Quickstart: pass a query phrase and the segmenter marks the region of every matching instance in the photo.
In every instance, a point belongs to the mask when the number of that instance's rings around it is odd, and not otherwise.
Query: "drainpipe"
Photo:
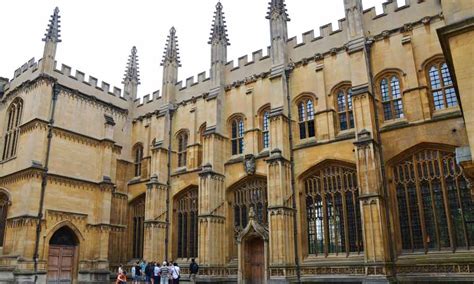
[[[170,197],[171,181],[170,183],[171,177],[171,162],[172,140],[172,123],[174,110],[174,106],[170,105],[168,112],[169,118],[168,137],[167,170],[167,179],[166,186],[167,184],[166,201],[166,218],[165,247],[165,258],[167,262],[168,260],[169,235],[169,228],[170,224],[169,223]]]
[[[43,216],[44,198],[47,184],[48,172],[48,168],[51,149],[52,134],[54,127],[54,118],[56,106],[57,99],[59,92],[59,90],[56,84],[57,83],[53,83],[52,92],[51,111],[50,118],[48,123],[47,146],[45,158],[44,169],[42,176],[41,188],[39,206],[37,218],[36,234],[34,252],[33,258],[34,262],[34,283],[37,283],[38,277],[38,257],[39,246],[41,231],[41,224]]]
[[[297,215],[296,198],[295,181],[294,158],[293,143],[292,124],[291,106],[290,89],[289,83],[290,75],[294,67],[290,65],[285,70],[285,75],[286,93],[288,108],[288,116],[289,124],[288,122],[289,136],[290,160],[290,169],[291,189],[293,197],[292,200],[292,205],[294,213],[293,216],[294,228],[293,233],[294,237],[295,257],[295,261],[297,276],[297,282],[301,284],[301,270],[299,258],[298,241]]]
[[[377,139],[379,144],[377,148],[379,155],[381,163],[381,167],[382,183],[383,188],[382,193],[385,200],[385,210],[387,220],[389,221],[390,211],[389,213],[388,198],[388,182],[386,177],[386,173],[385,162],[383,153],[382,148],[382,140],[380,131],[380,127],[378,109],[377,103],[375,99],[374,88],[374,80],[372,68],[371,49],[373,43],[373,39],[368,38],[364,46],[364,52],[365,56],[368,75],[369,84],[370,92],[374,97],[372,101],[374,110],[375,122],[375,126],[377,135]],[[396,267],[393,265],[395,252],[392,237],[393,236],[391,224],[392,223],[388,222],[389,244],[390,261],[393,269]]]

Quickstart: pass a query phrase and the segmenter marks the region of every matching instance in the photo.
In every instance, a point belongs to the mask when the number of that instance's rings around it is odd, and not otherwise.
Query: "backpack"
[[[192,263],[190,269],[191,273],[196,274],[198,273],[199,267],[197,263]]]

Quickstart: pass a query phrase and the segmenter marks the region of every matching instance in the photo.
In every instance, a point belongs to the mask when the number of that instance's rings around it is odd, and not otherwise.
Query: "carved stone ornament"
[[[256,163],[255,156],[251,154],[250,155],[246,155],[244,161],[243,160],[245,172],[249,175],[254,175],[256,171]]]

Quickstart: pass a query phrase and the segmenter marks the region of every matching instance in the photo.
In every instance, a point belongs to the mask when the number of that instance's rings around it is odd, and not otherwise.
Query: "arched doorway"
[[[255,284],[267,283],[268,257],[268,242],[269,240],[267,228],[259,222],[252,206],[250,208],[249,214],[248,216],[249,220],[247,225],[239,235],[237,239],[239,256],[238,263],[238,282],[244,284],[250,283]]]
[[[79,242],[74,232],[68,226],[63,226],[54,233],[49,242],[48,262],[47,277],[48,283],[72,283],[75,275],[77,247]]]
[[[245,255],[243,260],[244,262],[244,266],[243,270],[244,274],[244,279],[245,283],[249,283],[256,284],[264,283],[265,262],[264,255],[264,240],[260,237],[255,237],[245,241],[244,250]]]

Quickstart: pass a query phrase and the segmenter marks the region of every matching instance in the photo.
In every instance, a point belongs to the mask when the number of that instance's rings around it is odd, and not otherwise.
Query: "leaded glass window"
[[[140,177],[142,172],[142,168],[143,150],[143,146],[140,144],[136,144],[134,147],[134,171],[135,177]]]
[[[194,258],[198,256],[198,188],[192,188],[186,192],[176,200],[177,231],[177,238],[178,258]]]
[[[354,253],[359,254],[363,249],[362,231],[360,211],[360,207],[358,197],[357,175],[355,167],[350,167],[333,164],[314,171],[304,180],[306,205],[306,221],[308,236],[308,253],[312,255],[321,256],[326,256],[329,254],[343,254],[347,256]]]
[[[2,192],[0,192],[0,247],[3,246],[4,242],[5,228],[6,228],[7,216],[9,204],[9,199],[7,195]]]
[[[270,147],[270,142],[269,123],[269,115],[270,111],[269,110],[265,110],[263,113],[262,126],[262,144],[264,149],[266,149]]]
[[[299,129],[300,139],[303,139],[315,136],[315,132],[314,111],[314,105],[312,99],[305,99],[298,102]]]
[[[352,89],[349,87],[343,87],[336,92],[337,96],[336,98],[337,102],[337,108],[339,123],[339,128],[341,131],[354,128],[354,119],[352,107]]]
[[[187,153],[188,139],[188,135],[186,131],[183,131],[178,134],[178,167],[185,167],[187,163]]]
[[[23,103],[22,99],[18,98],[13,101],[9,107],[7,112],[6,129],[4,137],[4,141],[3,150],[2,160],[6,160],[15,156],[16,154],[18,141],[20,133],[19,128],[21,121],[23,107]]]
[[[399,79],[396,75],[384,77],[380,82],[380,88],[382,105],[384,117],[385,120],[389,120],[396,119],[404,117],[403,104]]]
[[[145,196],[144,194],[132,202],[131,207],[132,243],[132,258],[139,259],[143,258],[144,229],[145,211]]]
[[[244,150],[244,140],[243,142],[244,134],[244,123],[242,118],[238,116],[238,118],[233,119],[231,123],[231,131],[232,137],[231,141],[232,145],[232,155],[235,155],[242,154]]]
[[[444,62],[439,62],[431,65],[428,69],[428,74],[432,97],[433,101],[433,105],[435,110],[439,110],[451,107],[457,106],[458,104],[457,98],[453,83],[447,64]]]
[[[398,215],[402,249],[409,251],[422,250],[426,251],[441,250],[445,248],[468,248],[474,244],[474,203],[470,188],[460,168],[455,161],[454,153],[433,149],[425,149],[409,156],[395,165],[393,171]]]
[[[265,225],[267,224],[267,187],[265,179],[252,179],[246,181],[237,187],[233,192],[234,202],[233,206],[234,214],[234,226],[236,231],[240,231],[246,227],[248,222],[248,215],[251,207],[254,210],[257,221]]]

